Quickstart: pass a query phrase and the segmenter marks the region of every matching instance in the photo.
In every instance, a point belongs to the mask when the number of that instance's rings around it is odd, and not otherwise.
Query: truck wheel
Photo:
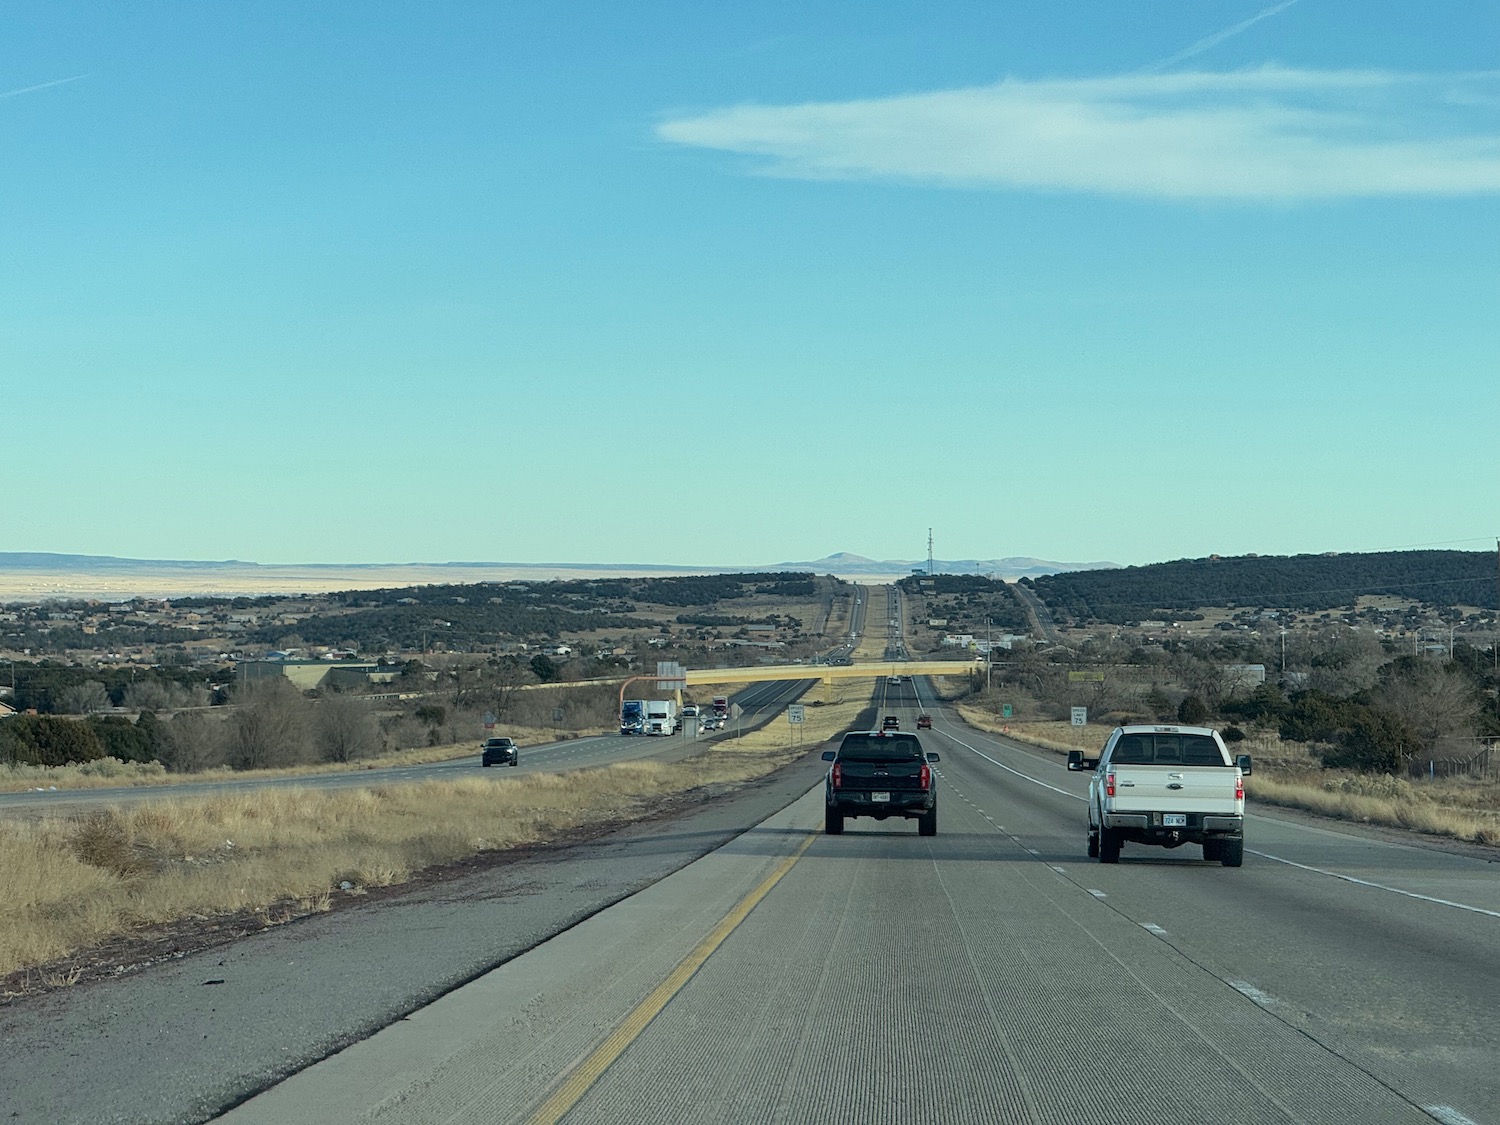
[[[1118,863],[1120,855],[1122,842],[1117,830],[1101,828],[1099,832],[1099,862],[1106,864],[1113,864]]]
[[[1089,832],[1087,839],[1087,854],[1089,858],[1098,858],[1099,854],[1099,839],[1097,833]]]
[[[1211,862],[1220,860],[1222,852],[1221,846],[1221,842],[1217,840],[1205,840],[1202,845],[1203,855],[1204,860]]]
[[[1233,867],[1237,868],[1243,866],[1243,859],[1244,843],[1242,838],[1231,840],[1225,840],[1220,844],[1219,853],[1220,862],[1226,867]]]
[[[931,837],[937,835],[937,810],[935,805],[930,811],[918,818],[919,835]]]
[[[844,817],[829,806],[825,809],[825,833],[831,835],[843,834],[844,829]]]

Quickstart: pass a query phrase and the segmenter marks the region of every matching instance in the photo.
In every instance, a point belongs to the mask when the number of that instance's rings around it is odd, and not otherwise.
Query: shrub
[[[28,765],[57,766],[91,761],[105,756],[105,748],[97,733],[87,723],[46,715],[10,717],[0,728],[0,761],[9,761]]]
[[[138,721],[135,725],[119,715],[99,718],[90,718],[87,724],[99,738],[104,748],[105,755],[123,761],[149,761],[155,759],[155,749],[149,732],[155,717],[143,728]],[[143,717],[152,713],[144,712]]]
[[[1192,726],[1202,725],[1208,717],[1208,709],[1204,702],[1196,696],[1189,695],[1183,699],[1178,708],[1177,715],[1179,722]]]

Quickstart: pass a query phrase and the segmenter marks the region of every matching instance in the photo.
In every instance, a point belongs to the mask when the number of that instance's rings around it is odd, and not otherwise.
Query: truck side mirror
[[[1078,750],[1068,751],[1067,760],[1067,769],[1071,771],[1081,771],[1083,768],[1083,753]]]
[[[926,755],[926,760],[931,763],[937,763],[941,761],[940,755],[936,752],[928,752]]]
[[[837,752],[833,750],[825,750],[821,755],[822,760],[827,761],[835,761],[837,754]]]
[[[1252,771],[1252,763],[1250,754],[1241,754],[1236,757],[1236,764],[1244,776],[1249,776]]]

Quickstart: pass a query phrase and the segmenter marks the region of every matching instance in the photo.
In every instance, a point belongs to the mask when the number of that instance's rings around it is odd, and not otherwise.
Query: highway
[[[975,731],[910,680],[882,686],[879,710],[911,729],[924,709],[936,720],[923,743],[941,754],[939,835],[919,838],[915,821],[853,819],[841,837],[822,834],[822,767],[815,755],[727,798],[593,842],[543,850],[438,887],[335,911],[123,977],[0,1008],[0,1117],[21,1122],[446,1123],[533,1122],[1141,1122],[1441,1122],[1445,1125],[1500,1125],[1500,969],[1500,870],[1484,853],[1301,818],[1251,812],[1243,869],[1203,862],[1200,850],[1126,847],[1118,866],[1086,859],[1085,776],[1067,773],[1058,756]]]
[[[1500,878],[1486,860],[1258,814],[1250,819],[1246,867],[1234,870],[1203,862],[1197,849],[1127,848],[1118,867],[1086,860],[1082,777],[1068,774],[1055,757],[972,731],[938,705],[929,747],[943,754],[939,836],[921,839],[913,822],[853,820],[843,837],[822,836],[820,787],[711,854],[229,1113],[227,1122],[464,1121],[1418,1122],[1500,1123],[1500,1033],[1492,1017],[1500,1002]],[[889,687],[883,711],[913,724],[925,685]]]
[[[433,763],[268,778],[251,776],[221,780],[144,787],[136,786],[0,794],[0,815],[44,813],[49,810],[136,803],[149,800],[223,794],[262,788],[294,788],[330,790],[453,779],[481,771],[477,737],[473,754]],[[623,737],[616,733],[534,745],[522,745],[518,767],[492,767],[488,772],[502,777],[583,768],[647,758],[677,760],[698,752],[706,741],[734,736],[734,722],[723,732],[692,741],[682,737]],[[743,709],[740,728],[748,731],[777,715],[815,681],[784,681],[750,684],[731,698]]]

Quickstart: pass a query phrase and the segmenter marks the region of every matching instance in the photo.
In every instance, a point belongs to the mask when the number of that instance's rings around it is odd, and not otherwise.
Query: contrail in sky
[[[1298,0],[1283,0],[1262,10],[1254,15],[1231,26],[1197,41],[1171,57],[1152,64],[1144,68],[1147,72],[1162,70],[1195,56],[1244,31],[1255,24],[1280,12],[1293,5]]]
[[[0,98],[8,98],[80,80],[89,76],[87,73],[73,76],[57,79],[7,91],[0,92]]]

